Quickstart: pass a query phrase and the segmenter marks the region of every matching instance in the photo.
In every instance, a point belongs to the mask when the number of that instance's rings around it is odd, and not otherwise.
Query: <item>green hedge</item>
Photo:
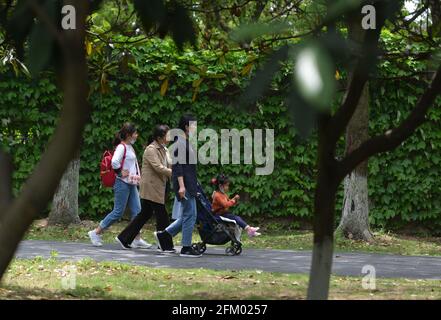
[[[198,165],[200,180],[211,194],[210,179],[222,170],[233,178],[233,192],[240,192],[244,201],[235,212],[248,216],[271,217],[291,217],[310,221],[312,214],[314,187],[316,140],[314,136],[305,141],[296,134],[290,123],[281,89],[285,74],[278,76],[269,95],[251,110],[240,110],[231,106],[249,80],[245,66],[251,62],[243,53],[230,53],[221,57],[209,52],[188,52],[180,56],[169,42],[151,41],[146,44],[131,49],[132,58],[126,73],[117,68],[106,73],[106,80],[98,81],[94,72],[91,78],[91,94],[89,99],[93,109],[91,120],[84,133],[84,141],[81,151],[80,198],[80,210],[82,218],[100,218],[113,207],[112,190],[100,188],[99,163],[103,151],[109,147],[114,134],[124,121],[134,121],[140,129],[140,141],[145,142],[154,124],[165,123],[175,127],[181,114],[189,110],[198,117],[198,128],[210,127],[216,130],[223,128],[275,128],[275,169],[271,176],[255,176],[253,165]],[[441,158],[440,108],[438,99],[438,107],[431,110],[427,124],[395,151],[372,158],[369,163],[369,187],[372,223],[376,226],[396,227],[411,221],[423,222],[428,226],[438,226],[441,221],[441,182],[438,175]],[[0,71],[0,96],[1,144],[13,155],[16,169],[14,173],[14,191],[18,191],[42,153],[54,129],[61,101],[59,92],[50,74],[34,81],[17,75],[4,66]],[[379,80],[371,83],[371,116],[370,129],[372,134],[383,132],[399,122],[409,112],[424,88],[420,82],[387,82]],[[189,66],[207,67],[207,71],[195,101],[191,102],[199,74]],[[159,93],[166,77],[170,81],[165,95]],[[336,209],[341,210],[342,194],[340,190]],[[137,143],[138,156],[142,156],[142,143]],[[383,66],[383,71],[390,70]]]

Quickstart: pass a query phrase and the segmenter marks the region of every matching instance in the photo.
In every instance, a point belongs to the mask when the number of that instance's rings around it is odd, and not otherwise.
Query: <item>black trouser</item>
[[[127,244],[131,244],[140,231],[147,221],[151,218],[154,212],[156,219],[156,231],[162,231],[170,224],[169,217],[164,204],[156,203],[145,199],[141,199],[141,211],[131,223],[120,233],[118,237],[123,243]]]

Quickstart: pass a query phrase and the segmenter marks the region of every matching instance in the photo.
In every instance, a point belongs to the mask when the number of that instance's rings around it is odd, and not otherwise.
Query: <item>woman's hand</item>
[[[239,195],[235,195],[233,199],[237,202],[240,198],[240,196]]]
[[[122,170],[121,174],[122,178],[125,178],[129,176],[129,171],[127,170]]]
[[[183,199],[185,196],[185,191],[186,191],[185,187],[180,187],[178,193],[181,199]]]

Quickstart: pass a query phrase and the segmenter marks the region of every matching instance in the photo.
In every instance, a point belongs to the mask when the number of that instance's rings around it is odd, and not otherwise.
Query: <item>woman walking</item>
[[[194,123],[196,120],[192,115],[185,115],[180,119],[179,126],[182,131],[182,136],[179,136],[175,142],[172,154],[173,159],[172,172],[172,180],[176,198],[181,204],[181,211],[180,215],[176,221],[162,231],[154,232],[159,247],[163,251],[173,251],[173,237],[182,231],[182,248],[180,254],[183,257],[199,257],[202,255],[192,248],[192,234],[196,220],[196,205],[197,181],[196,154],[189,141],[190,134],[196,130]]]
[[[112,167],[117,175],[113,188],[114,192],[114,209],[102,220],[97,228],[88,232],[89,238],[94,246],[101,246],[103,245],[101,236],[110,226],[121,218],[127,206],[129,207],[132,221],[136,217],[141,210],[140,200],[137,187],[140,180],[140,173],[136,155],[133,145],[137,141],[138,133],[136,127],[130,123],[125,123],[116,135],[113,144],[116,148],[112,158]],[[131,245],[132,247],[143,248],[148,248],[152,246],[143,240],[138,235]]]
[[[171,159],[167,148],[169,127],[166,125],[158,125],[154,128],[150,144],[146,147],[143,157],[141,181],[140,185],[141,211],[139,215],[116,237],[116,241],[119,242],[124,249],[130,249],[130,245],[147,221],[155,214],[156,218],[156,230],[164,230],[170,223],[168,214],[165,206],[167,183],[172,174],[171,165]],[[166,251],[174,252],[173,247]]]

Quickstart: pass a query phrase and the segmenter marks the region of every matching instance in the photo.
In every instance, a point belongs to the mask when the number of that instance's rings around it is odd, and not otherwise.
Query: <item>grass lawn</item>
[[[374,232],[375,240],[373,243],[369,243],[341,238],[336,239],[335,251],[348,252],[356,251],[363,252],[388,253],[403,255],[441,255],[441,237],[415,236],[407,236],[389,233],[379,232]],[[283,231],[279,228],[274,228],[262,226],[262,236],[250,239],[244,235],[242,239],[246,248],[286,249],[295,250],[312,250],[312,231],[289,230]],[[25,239],[44,240],[73,241],[88,242],[87,232],[95,227],[98,223],[90,221],[84,221],[79,225],[66,228],[58,226],[46,226],[46,220],[41,220],[34,223],[27,234]],[[121,222],[112,226],[104,236],[104,242],[114,242],[115,237],[127,224],[127,222]],[[153,233],[154,229],[154,224],[149,224],[144,227],[143,236],[148,242],[154,243]],[[196,232],[192,241],[198,241],[199,236]],[[175,244],[179,244],[180,238],[179,234],[175,240]]]
[[[308,275],[272,273],[257,271],[217,271],[198,269],[161,269],[115,263],[99,263],[89,259],[73,262],[59,261],[55,257],[48,259],[36,258],[32,260],[14,260],[5,276],[0,289],[0,299],[192,299],[305,299]],[[361,278],[333,276],[331,282],[330,299],[441,299],[441,281],[396,279],[377,279],[375,290],[363,289]],[[71,271],[76,269],[76,288],[63,288],[63,279],[68,279]]]

